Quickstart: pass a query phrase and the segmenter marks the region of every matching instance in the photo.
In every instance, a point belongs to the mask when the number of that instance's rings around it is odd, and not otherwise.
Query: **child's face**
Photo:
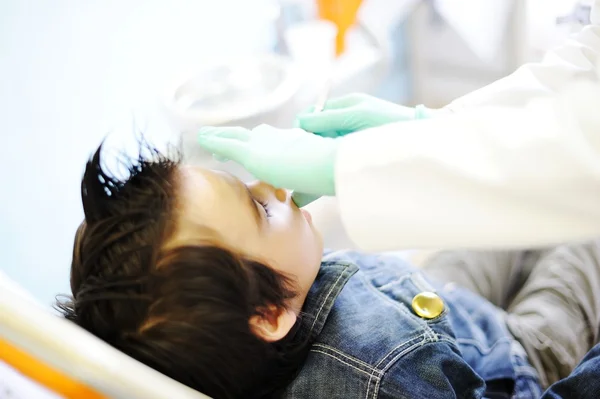
[[[296,277],[302,303],[319,270],[323,247],[321,236],[314,227],[309,213],[299,209],[292,201],[288,192],[261,182],[246,185],[238,179],[227,173],[190,166],[181,166],[180,170],[180,181],[177,229],[171,244],[197,243],[206,240],[216,241],[233,250],[260,261],[281,272]]]

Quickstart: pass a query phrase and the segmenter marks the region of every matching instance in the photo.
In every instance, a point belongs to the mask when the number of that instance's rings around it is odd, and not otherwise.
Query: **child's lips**
[[[304,209],[300,209],[301,212],[305,218],[309,223],[312,223],[312,217],[310,213],[306,210]]]

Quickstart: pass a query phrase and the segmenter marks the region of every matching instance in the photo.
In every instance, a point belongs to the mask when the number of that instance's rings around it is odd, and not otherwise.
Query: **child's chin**
[[[311,213],[307,210],[303,208],[300,208],[300,211],[308,223],[312,225],[312,217]]]

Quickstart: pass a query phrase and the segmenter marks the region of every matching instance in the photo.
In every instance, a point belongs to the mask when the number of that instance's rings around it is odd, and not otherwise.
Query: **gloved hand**
[[[421,105],[414,108],[399,105],[364,94],[357,93],[329,100],[321,112],[313,112],[314,107],[298,115],[296,119],[296,126],[324,137],[336,137],[362,130],[394,122],[428,118],[433,111],[428,109]]]
[[[300,207],[321,195],[335,195],[334,168],[339,140],[321,137],[298,129],[277,129],[267,125],[261,125],[251,130],[239,127],[203,127],[198,134],[198,141],[201,146],[221,159],[228,159],[239,163],[257,178],[280,188],[287,188],[304,194],[296,194],[295,201]],[[296,202],[297,197],[301,203]]]
[[[296,191],[293,191],[292,194],[292,199],[297,206],[301,208],[320,198],[322,196],[320,195],[307,194]]]

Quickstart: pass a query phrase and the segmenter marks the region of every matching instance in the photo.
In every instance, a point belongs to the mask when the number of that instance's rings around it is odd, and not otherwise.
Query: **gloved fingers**
[[[227,138],[211,135],[205,135],[199,134],[197,138],[199,145],[220,159],[228,159],[243,164],[246,155],[248,151],[248,146],[246,142],[237,139]]]
[[[314,132],[310,132],[316,134],[322,137],[336,138],[351,132],[343,132],[341,135],[339,131],[333,130],[331,131],[324,131],[316,133]],[[301,123],[299,118],[295,118],[293,125],[293,128],[297,128],[302,129]]]
[[[299,115],[297,119],[299,127],[307,131],[320,135],[324,133],[335,131],[347,130],[348,121],[349,117],[357,110],[349,109],[340,109],[338,110],[327,110],[317,113]]]
[[[227,138],[234,139],[242,141],[249,141],[251,136],[251,131],[247,129],[240,127],[204,127],[199,130],[198,137],[214,137]]]
[[[292,199],[297,206],[299,207],[303,207],[314,201],[319,198],[320,198],[320,196],[311,194],[307,194],[294,191],[292,194]]]

